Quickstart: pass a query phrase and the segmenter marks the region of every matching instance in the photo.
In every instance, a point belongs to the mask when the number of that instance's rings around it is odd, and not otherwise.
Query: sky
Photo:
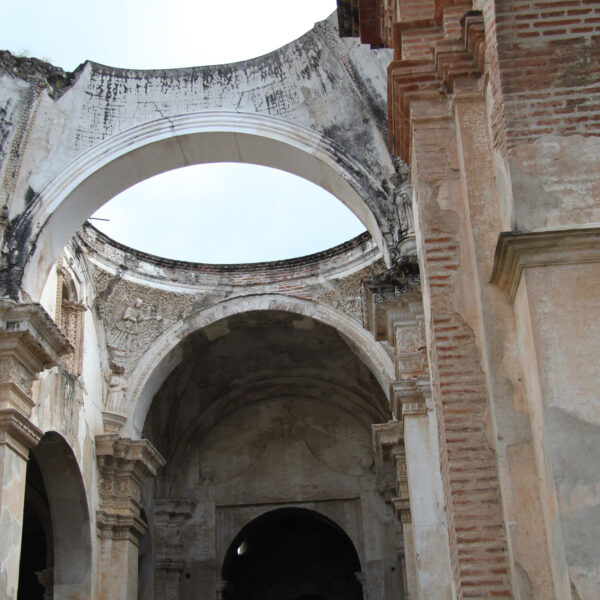
[[[160,175],[140,183],[115,197],[94,215],[110,221],[93,220],[94,225],[118,241],[144,251],[174,259],[221,263],[278,260],[320,251],[347,240],[364,231],[364,226],[334,197],[314,184],[289,174],[265,167],[222,163],[189,167]],[[230,0],[226,3],[206,0],[107,0],[97,3],[68,0],[32,0],[28,2],[9,2],[3,8],[0,23],[0,47],[14,53],[41,58],[70,71],[87,59],[107,65],[128,68],[171,68],[225,63],[252,58],[269,52],[301,36],[317,21],[327,18],[336,8],[336,0]]]

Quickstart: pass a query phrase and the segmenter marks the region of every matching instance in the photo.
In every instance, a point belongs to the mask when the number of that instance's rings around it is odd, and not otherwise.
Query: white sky
[[[314,184],[280,171],[252,165],[214,164],[186,168],[160,175],[130,188],[102,207],[95,216],[109,218],[109,222],[93,221],[94,225],[121,242],[147,252],[178,259],[205,262],[248,262],[289,258],[322,250],[347,240],[364,230],[363,225],[338,200]],[[70,0],[16,0],[3,6],[0,22],[0,47],[19,53],[46,59],[66,70],[73,70],[86,59],[113,66],[132,68],[169,68],[224,63],[251,58],[271,51],[300,36],[336,9],[336,0],[231,0],[224,2],[209,0],[105,0],[101,3]]]

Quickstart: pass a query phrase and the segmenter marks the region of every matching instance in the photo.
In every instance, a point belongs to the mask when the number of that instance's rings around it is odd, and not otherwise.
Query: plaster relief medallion
[[[162,319],[151,306],[145,304],[141,298],[136,298],[134,301],[126,305],[120,312],[120,317],[115,320],[114,327],[110,330],[108,338],[108,343],[111,348],[120,350],[122,352],[127,353],[136,352],[150,340],[148,339],[156,337],[162,328],[160,326]]]
[[[174,323],[188,315],[194,306],[198,306],[202,300],[195,296],[167,292],[144,286],[122,279],[120,275],[115,276],[104,271],[96,270],[94,274],[94,280],[98,291],[97,306],[105,326],[107,344],[111,355],[112,362],[120,368],[127,370],[128,364],[140,357],[161,334],[165,330]]]

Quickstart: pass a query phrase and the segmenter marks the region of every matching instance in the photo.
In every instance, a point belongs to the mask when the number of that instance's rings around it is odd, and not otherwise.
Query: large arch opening
[[[229,299],[205,310],[200,311],[181,321],[164,333],[153,345],[151,350],[142,356],[130,378],[130,384],[127,390],[129,411],[128,426],[132,435],[140,436],[145,425],[148,413],[156,395],[167,379],[184,361],[188,342],[198,335],[212,331],[217,335],[227,331],[227,322],[247,313],[258,312],[278,312],[289,313],[290,318],[303,318],[335,331],[360,362],[365,365],[386,397],[394,374],[394,365],[389,355],[374,339],[372,335],[350,318],[327,306],[315,307],[311,302],[275,294],[262,294]],[[389,404],[386,399],[386,411]]]
[[[147,547],[154,565],[154,590],[163,597],[214,598],[215,589],[225,591],[222,566],[231,563],[230,544],[246,524],[265,513],[282,507],[317,512],[340,526],[354,544],[352,553],[337,529],[301,512],[277,513],[287,518],[279,523],[271,521],[245,541],[254,547],[265,536],[269,540],[255,556],[269,563],[268,548],[273,544],[294,555],[294,563],[318,555],[308,572],[288,570],[274,594],[283,593],[284,578],[296,581],[286,592],[290,600],[313,596],[324,599],[362,599],[360,585],[355,576],[362,564],[372,563],[390,571],[388,590],[402,594],[400,559],[396,553],[401,533],[392,508],[379,492],[372,450],[371,425],[391,419],[387,398],[378,381],[345,338],[332,327],[305,315],[273,309],[244,312],[222,318],[193,332],[179,345],[179,362],[156,391],[141,434],[157,448],[167,463],[144,498],[145,509],[151,514],[153,543]],[[254,588],[263,584],[251,578],[256,565],[239,566],[230,571],[238,586]],[[363,543],[365,530],[380,540],[378,547]],[[317,553],[322,546],[326,555],[344,557],[339,564]],[[320,584],[302,587],[300,580],[307,577]],[[261,597],[262,590],[253,595],[233,595],[232,599]],[[164,565],[180,565],[176,575]],[[276,535],[284,529],[288,532],[282,539]],[[373,578],[366,585],[377,586]]]
[[[238,162],[272,167],[301,177],[324,188],[349,208],[369,231],[388,260],[390,252],[383,241],[383,232],[389,228],[382,207],[387,196],[378,179],[336,143],[313,131],[275,118],[241,113],[207,112],[162,119],[141,125],[111,137],[85,152],[42,189],[14,229],[15,239],[25,238],[27,247],[18,256],[24,270],[21,287],[33,298],[39,300],[47,274],[67,242],[86,219],[105,203],[127,188],[152,176],[184,166],[215,162]],[[15,269],[12,276],[18,276],[20,269]]]
[[[358,554],[347,534],[336,524],[326,517],[314,511],[296,508],[281,508],[264,514],[247,524],[233,540],[227,552],[222,570],[222,579],[224,584],[223,600],[363,600],[362,587],[356,576],[361,570]]]
[[[216,264],[236,264],[286,260],[327,250],[354,238],[366,229],[346,206],[323,188],[295,175],[268,167],[242,163],[206,163],[182,168],[158,175],[132,186],[103,205],[90,219],[94,227],[112,239],[133,249],[172,260]]]
[[[58,433],[50,432],[44,435],[39,443],[31,452],[27,468],[24,518],[18,598],[24,600],[42,600],[50,596],[55,600],[65,600],[76,597],[82,598],[91,596],[92,567],[91,552],[91,533],[88,507],[82,478],[75,456],[66,441]]]

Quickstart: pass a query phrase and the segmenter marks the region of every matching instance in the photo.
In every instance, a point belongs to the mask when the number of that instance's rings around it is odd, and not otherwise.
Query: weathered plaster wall
[[[564,547],[564,558],[572,583],[574,597],[593,598],[600,589],[598,567],[600,560],[597,550],[600,519],[597,500],[600,487],[600,468],[593,458],[600,452],[598,429],[600,425],[597,397],[597,367],[585,359],[594,352],[597,320],[589,317],[596,312],[599,286],[597,263],[576,266],[567,265],[526,269],[522,285],[526,290],[531,331],[539,381],[538,405],[534,410],[539,416],[537,421],[540,456],[538,460],[543,464],[555,485],[549,488],[557,496],[547,510],[552,519],[552,528],[557,530],[554,536]]]
[[[330,18],[296,41],[266,56],[235,64],[164,71],[139,71],[123,70],[86,62],[74,73],[72,84],[53,95],[43,71],[29,80],[26,65],[4,58],[2,93],[6,106],[23,106],[23,97],[35,90],[36,105],[22,119],[27,132],[22,142],[12,141],[17,167],[5,168],[4,181],[12,186],[8,206],[10,240],[5,252],[5,274],[16,286],[34,241],[45,224],[52,223],[52,232],[38,241],[42,271],[48,268],[43,256],[56,254],[87,216],[116,193],[138,181],[162,171],[197,162],[229,160],[271,165],[307,176],[346,201],[383,244],[385,253],[394,252],[397,231],[387,217],[393,209],[397,164],[385,145],[385,68],[390,58],[389,51],[374,53],[352,41],[341,41]],[[91,178],[55,224],[51,214],[73,190],[74,185],[105,165],[107,158],[102,153],[86,164],[84,160],[103,142],[115,158],[124,154],[123,165],[115,164],[94,183]],[[134,150],[150,142],[153,126],[143,126],[162,119],[167,128],[162,136],[173,137],[173,130],[183,137],[150,148],[138,165]],[[230,132],[214,139],[186,138],[199,126],[192,121],[202,114],[212,115],[214,132]],[[285,148],[298,142],[299,135],[312,136],[305,158],[289,154]],[[135,127],[141,128],[132,139],[115,146],[115,136]],[[17,116],[6,120],[7,135],[16,139]],[[340,177],[359,193],[354,200],[336,179]],[[65,178],[54,191],[47,187],[61,172]],[[26,279],[26,286],[35,297],[39,292],[33,279]],[[331,165],[320,164],[319,151],[330,154]],[[278,135],[264,128],[270,121],[282,130]],[[260,140],[279,135],[261,150]],[[245,136],[235,138],[234,132],[241,127]],[[194,116],[186,130],[184,116]],[[238,115],[227,124],[227,115]],[[210,119],[201,125],[210,129]],[[244,129],[244,114],[249,118]]]

